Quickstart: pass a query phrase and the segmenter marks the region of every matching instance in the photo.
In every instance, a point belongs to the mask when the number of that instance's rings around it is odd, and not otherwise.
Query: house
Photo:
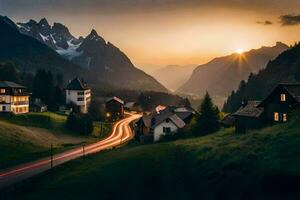
[[[153,113],[148,115],[144,114],[142,118],[140,118],[136,124],[136,134],[137,138],[146,137],[151,137],[153,142],[159,141],[163,135],[172,134],[178,132],[178,130],[183,129],[191,120],[193,115],[195,114],[194,111],[184,108],[168,107],[158,106]]]
[[[134,111],[141,112],[142,110],[141,106],[136,102],[127,102],[124,106],[124,110],[129,111]]]
[[[47,110],[47,106],[41,99],[35,98],[34,100],[33,98],[30,102],[30,111],[35,112],[46,112]]]
[[[121,99],[117,97],[113,97],[108,99],[107,100],[105,104],[106,112],[106,116],[108,119],[115,120],[123,117],[124,115],[124,101]]]
[[[300,105],[300,84],[280,84],[275,87],[267,97],[262,101],[253,101],[245,102],[238,111],[233,114],[235,120],[236,132],[245,132],[250,129],[260,128],[264,126],[271,125],[277,123],[283,123],[288,121],[290,112]]]
[[[264,109],[264,116],[266,124],[266,125],[270,125],[276,123],[286,122],[289,120],[289,116],[290,112],[300,105],[300,84],[279,84],[278,86],[274,88],[271,92],[259,105],[259,107],[263,107]]]
[[[244,101],[240,109],[232,115],[235,118],[235,122],[236,132],[240,133],[244,133],[248,130],[260,128],[263,126],[264,122],[263,116],[264,108],[262,107],[257,107],[259,106],[261,102],[259,101]]]
[[[0,84],[0,113],[8,113],[21,114],[28,113],[29,111],[29,93],[26,92],[26,88],[25,87],[20,85],[13,82],[5,81],[1,81]]]
[[[76,78],[69,82],[69,83],[65,89],[66,93],[66,104],[73,104],[78,107],[79,112],[84,113],[88,113],[89,105],[90,107],[91,97],[91,91],[90,87],[88,87],[86,83],[81,80],[77,78]]]

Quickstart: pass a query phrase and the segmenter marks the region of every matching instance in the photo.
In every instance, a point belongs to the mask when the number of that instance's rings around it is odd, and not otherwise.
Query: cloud
[[[282,25],[283,26],[289,26],[296,25],[300,24],[300,15],[296,15],[288,14],[289,15],[284,15],[280,16],[280,22]]]
[[[258,21],[257,24],[267,25],[271,25],[274,23],[271,21],[267,20],[265,21]]]

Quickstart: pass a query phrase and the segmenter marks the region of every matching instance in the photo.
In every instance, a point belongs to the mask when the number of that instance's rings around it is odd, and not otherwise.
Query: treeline
[[[266,97],[269,93],[277,84],[282,83],[295,83],[300,81],[300,44],[298,43],[292,47],[278,56],[275,60],[271,61],[267,64],[266,68],[261,70],[256,74],[250,74],[247,82],[242,80],[237,91],[233,91],[224,104],[223,111],[231,113],[236,111],[244,100],[261,100]]]
[[[53,75],[52,72],[43,69],[37,70],[36,74],[28,73],[21,73],[17,71],[17,68],[14,63],[8,62],[0,63],[0,81],[11,81],[26,86],[28,91],[32,93],[32,97],[41,99],[47,105],[49,110],[57,110],[57,107],[65,103],[65,99],[63,91],[64,77],[62,74]]]

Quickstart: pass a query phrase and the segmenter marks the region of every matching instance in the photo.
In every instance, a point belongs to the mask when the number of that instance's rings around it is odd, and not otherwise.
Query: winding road
[[[95,143],[88,145],[84,147],[80,147],[61,153],[53,155],[52,162],[51,161],[51,157],[47,157],[36,161],[20,165],[0,172],[0,189],[9,186],[33,176],[51,169],[51,165],[54,167],[62,164],[74,159],[90,154],[96,153],[103,150],[113,148],[125,143],[129,141],[133,137],[133,133],[129,125],[133,121],[141,117],[141,115],[137,114],[132,114],[126,113],[130,116],[117,122],[116,122],[109,137],[105,139]]]

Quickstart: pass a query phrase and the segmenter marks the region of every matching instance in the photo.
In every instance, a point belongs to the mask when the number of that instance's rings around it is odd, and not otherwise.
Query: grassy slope
[[[256,131],[243,135],[233,134],[233,129],[223,130],[214,135],[172,142],[141,146],[131,146],[87,157],[67,164],[58,168],[44,176],[33,179],[29,187],[22,188],[15,193],[21,199],[53,199],[89,199],[96,197],[103,199],[121,198],[132,199],[151,199],[155,198],[162,199],[186,199],[190,198],[207,199],[293,199],[297,196],[296,191],[299,187],[300,175],[300,118],[298,114],[297,119],[284,125],[279,125]]]
[[[73,134],[63,127],[66,120],[66,116],[56,114],[48,112],[50,113],[30,113],[25,115],[21,115],[9,117],[10,116],[0,116],[0,169],[15,165],[27,161],[33,160],[43,156],[49,155],[49,150],[52,143],[57,152],[81,143],[92,141],[94,139]]]

